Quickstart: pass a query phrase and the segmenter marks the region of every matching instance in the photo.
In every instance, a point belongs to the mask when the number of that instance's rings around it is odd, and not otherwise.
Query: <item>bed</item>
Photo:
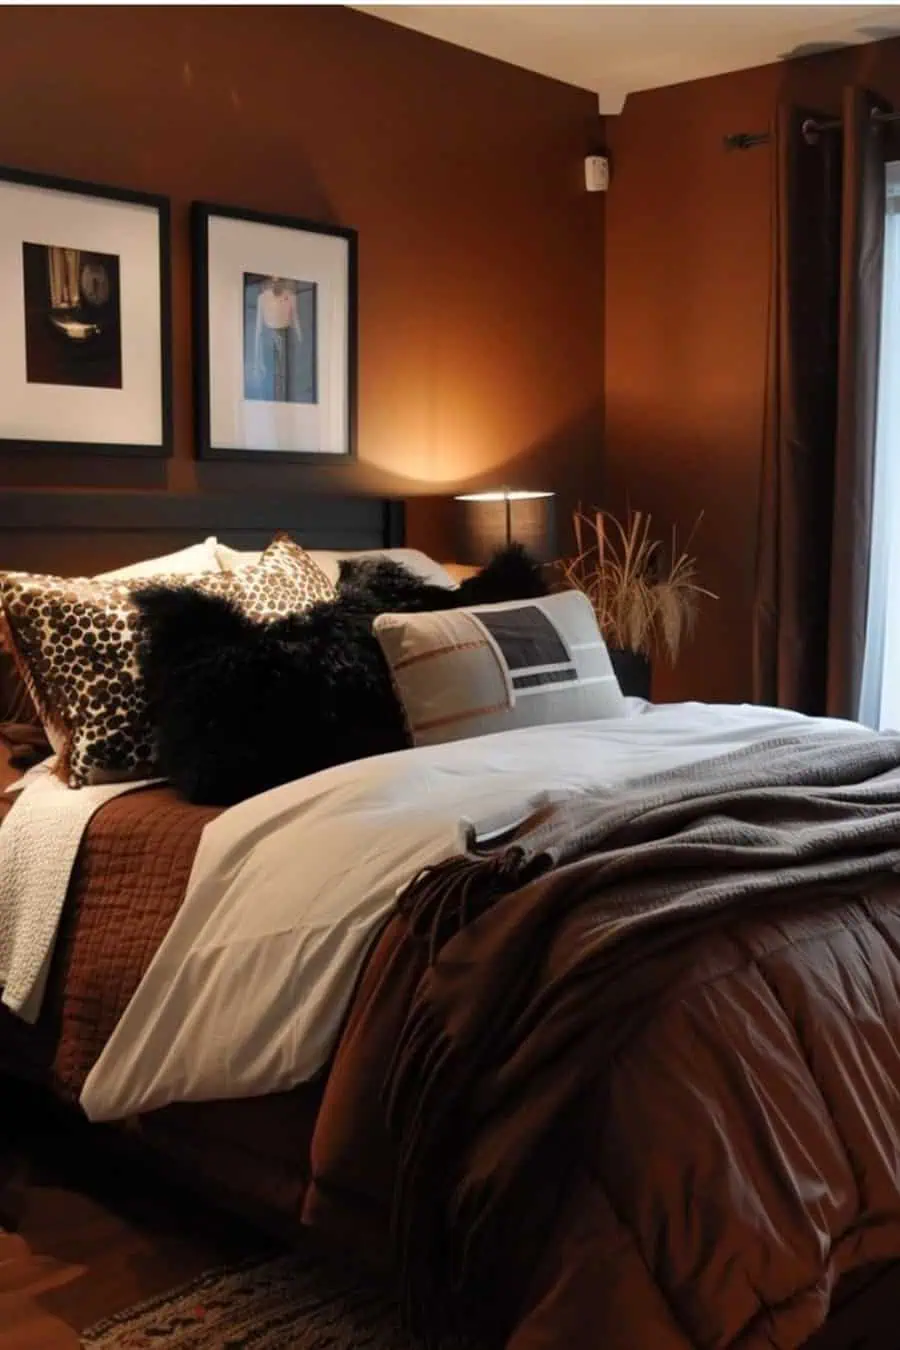
[[[868,875],[764,902],[750,913],[713,913],[688,925],[664,926],[619,947],[605,974],[610,995],[602,1009],[614,1053],[530,1144],[520,1130],[542,1099],[529,1091],[510,1102],[501,1077],[469,1084],[465,1153],[453,1157],[474,1181],[494,1185],[508,1158],[523,1150],[515,1180],[527,1179],[528,1204],[501,1214],[502,1259],[490,1266],[497,1312],[481,1321],[513,1350],[561,1346],[652,1347],[656,1350],[752,1350],[771,1345],[836,1350],[893,1344],[885,1314],[900,1290],[900,882],[875,870]],[[335,1048],[311,1082],[242,1100],[176,1103],[129,1120],[127,1128],[145,1147],[190,1175],[210,1196],[284,1232],[305,1223],[364,1260],[385,1261],[404,1161],[387,1119],[386,1082],[398,1084],[397,1046],[411,1047],[410,1015],[428,977],[435,926],[412,907],[392,914],[374,930]],[[43,1086],[73,1106],[180,908],[200,837],[221,813],[185,804],[163,785],[107,802],[88,827],[70,889],[40,1020],[31,1028],[5,1011],[0,1015],[0,1065]],[[326,548],[368,548],[400,543],[398,511],[382,502],[284,503],[242,505],[230,538],[221,513],[239,508],[209,500],[165,508],[167,521],[153,521],[160,504],[84,497],[74,528],[63,499],[0,502],[0,562],[9,567],[96,571],[135,555],[134,533],[144,521],[141,551],[150,554],[215,529],[234,546],[259,547],[270,529],[296,523],[300,538]],[[585,939],[574,920],[557,923],[535,976],[537,990],[547,992]],[[9,774],[9,745],[0,760],[0,781]],[[514,1084],[515,1055],[503,1068]],[[467,936],[465,923],[443,945]],[[546,1068],[541,1083],[560,1086]]]

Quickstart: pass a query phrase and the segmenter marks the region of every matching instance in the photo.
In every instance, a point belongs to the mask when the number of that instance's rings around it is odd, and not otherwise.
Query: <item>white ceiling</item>
[[[900,5],[638,5],[354,5],[358,10],[597,93],[601,112],[618,113],[629,93],[761,65],[825,46],[862,43],[900,34]]]

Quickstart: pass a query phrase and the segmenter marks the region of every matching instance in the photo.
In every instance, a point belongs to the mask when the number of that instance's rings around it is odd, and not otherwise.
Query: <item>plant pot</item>
[[[609,656],[623,694],[627,696],[633,696],[650,700],[652,671],[650,659],[641,653],[626,649],[609,648]]]

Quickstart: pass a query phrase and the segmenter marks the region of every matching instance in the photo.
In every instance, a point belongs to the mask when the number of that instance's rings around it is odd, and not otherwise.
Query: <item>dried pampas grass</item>
[[[696,559],[688,552],[702,514],[683,548],[679,548],[674,526],[668,553],[660,540],[651,536],[651,515],[639,511],[629,512],[624,524],[607,512],[595,509],[589,513],[580,507],[572,514],[577,556],[558,563],[568,584],[584,593],[591,602],[608,645],[648,656],[662,650],[674,665],[684,640],[694,631],[701,597],[719,598],[698,583]]]

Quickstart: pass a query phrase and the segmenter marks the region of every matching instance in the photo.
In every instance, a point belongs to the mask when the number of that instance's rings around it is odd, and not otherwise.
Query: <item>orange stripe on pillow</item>
[[[508,702],[504,701],[492,706],[484,706],[461,711],[425,721],[420,721],[415,724],[414,731],[428,731],[440,727],[444,727],[466,721],[507,711],[509,707]]]
[[[398,671],[418,663],[438,657],[446,656],[458,652],[478,650],[488,648],[492,645],[485,639],[454,643],[412,654],[399,660],[394,663],[394,669]]]

